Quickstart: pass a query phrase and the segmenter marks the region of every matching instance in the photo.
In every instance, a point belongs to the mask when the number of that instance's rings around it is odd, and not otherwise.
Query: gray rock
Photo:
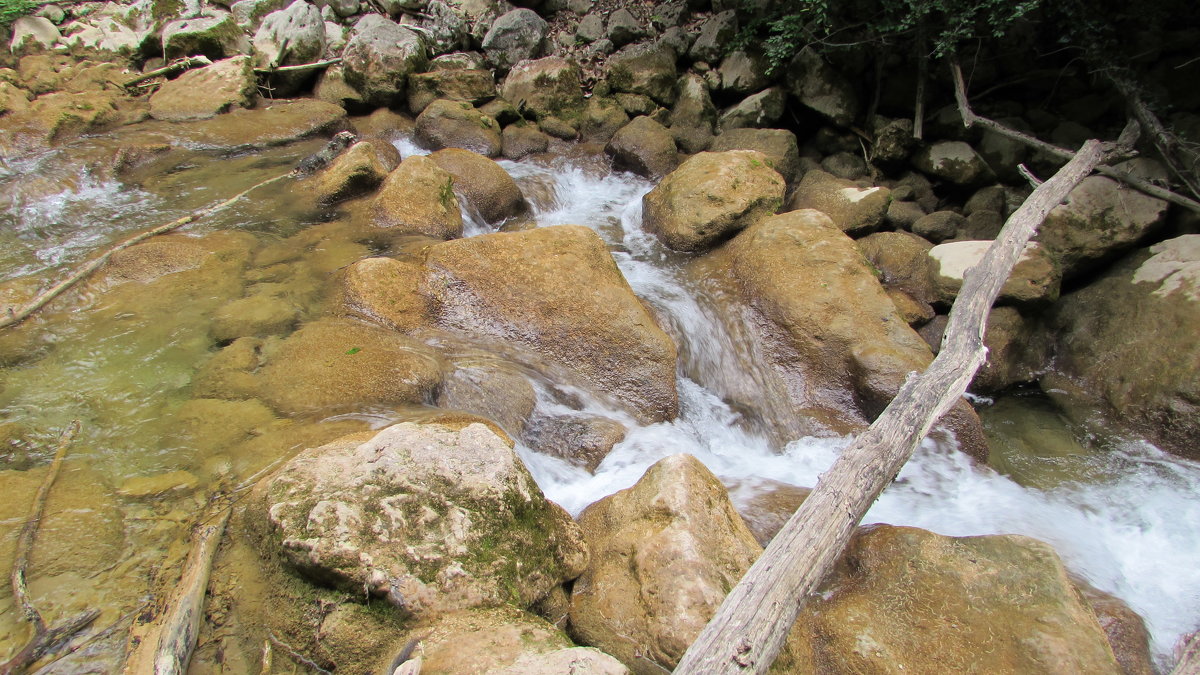
[[[51,48],[62,37],[56,25],[47,18],[36,16],[24,16],[15,20],[11,26],[12,36],[9,42],[10,53],[21,55]]]
[[[547,57],[518,63],[508,74],[501,88],[501,96],[528,117],[533,118],[577,112],[585,105],[581,86],[582,70],[574,61],[558,57]]]
[[[981,156],[967,143],[960,141],[945,141],[932,144],[916,152],[913,158],[913,165],[928,175],[937,177],[959,187],[971,187],[994,181],[995,176]]]
[[[952,211],[938,211],[921,217],[912,224],[911,231],[916,234],[934,243],[939,243],[958,236],[960,229],[965,225],[966,219],[961,215]]]
[[[648,117],[642,116],[636,118],[616,132],[605,148],[605,152],[613,158],[614,168],[628,170],[648,178],[657,179],[671,172],[678,164],[679,160],[675,141],[668,129]]]
[[[606,36],[618,48],[647,36],[646,28],[626,9],[622,8],[611,14],[608,19]]]
[[[360,4],[358,0],[328,0],[327,6],[337,17],[344,18],[353,16],[359,13],[360,9]]]
[[[782,116],[786,101],[786,91],[780,87],[773,87],[747,97],[735,105],[721,113],[718,124],[719,128],[724,131],[740,128],[753,127],[767,127],[778,121]]]
[[[584,111],[580,127],[580,133],[584,140],[599,143],[607,143],[617,131],[629,122],[629,117],[619,103],[610,98],[593,96]]]
[[[580,21],[575,34],[578,39],[586,43],[591,43],[604,37],[604,21],[602,16],[598,13],[589,13]]]
[[[410,76],[407,95],[409,112],[417,116],[432,102],[439,99],[465,101],[475,105],[482,105],[496,96],[496,87],[491,70],[455,69],[457,70],[437,70],[427,73],[414,74]]]
[[[872,161],[884,165],[899,165],[908,158],[916,142],[912,135],[912,121],[907,119],[888,120],[884,118],[877,118],[875,130],[875,142],[872,148]]]
[[[889,205],[884,221],[890,226],[897,229],[910,230],[915,222],[927,214],[917,202],[907,201],[899,201],[897,197],[898,189],[893,191],[893,200]]]
[[[442,54],[471,48],[474,39],[471,33],[471,24],[463,9],[457,4],[441,0],[430,0],[422,12],[429,18],[405,16],[400,20],[402,24],[409,24],[419,28],[432,54]]]
[[[716,120],[717,114],[706,86],[701,78],[695,74],[688,74],[680,78],[679,87],[680,94],[670,114],[670,128],[678,146],[682,151],[692,154],[708,149],[713,139],[713,130]]]
[[[52,4],[45,4],[34,13],[34,16],[45,18],[55,25],[62,24],[66,17],[66,12],[59,6]]]
[[[772,167],[790,183],[795,179],[799,164],[799,152],[795,134],[790,131],[781,129],[737,129],[724,132],[717,137],[710,148],[714,152],[722,152],[732,150],[755,150],[763,153]]]
[[[821,167],[827,172],[842,179],[855,180],[867,175],[867,165],[860,155],[847,152],[840,152],[829,156],[821,161]]]
[[[856,93],[850,82],[812,49],[805,47],[792,61],[786,72],[786,84],[793,97],[800,103],[840,126],[850,126],[858,115],[859,106]]]
[[[359,91],[367,103],[373,105],[395,105],[400,103],[406,90],[408,75],[423,71],[428,64],[425,43],[418,34],[380,15],[370,14],[360,19],[355,27],[354,32],[343,53],[342,66],[346,82]]]
[[[496,19],[482,41],[482,47],[489,63],[498,70],[506,71],[521,61],[536,58],[541,54],[548,29],[548,23],[530,9],[520,8],[506,13]]]
[[[659,45],[671,48],[677,54],[686,54],[690,48],[693,41],[694,36],[688,33],[680,27],[676,26],[667,29],[660,35],[656,42]]]
[[[236,24],[245,31],[252,33],[257,30],[262,20],[267,14],[285,8],[290,0],[240,0],[230,5],[230,11]]]
[[[738,28],[737,16],[735,11],[729,10],[713,15],[702,24],[699,35],[691,46],[688,55],[693,61],[701,61],[713,63],[717,62],[725,52],[730,41],[736,35]]]
[[[676,54],[671,48],[659,45],[633,45],[613,55],[608,62],[608,81],[614,91],[646,95],[661,105],[668,106],[673,105],[678,95],[677,86]]]
[[[721,82],[720,87],[721,91],[726,93],[744,95],[759,91],[768,86],[770,82],[766,75],[767,64],[764,58],[760,55],[739,50],[727,54],[721,62],[719,69]]]
[[[525,442],[532,448],[540,452],[554,456],[582,466],[590,472],[594,471],[617,443],[624,439],[626,432],[624,425],[612,419],[587,414],[568,416],[544,417],[533,420],[524,435]]]
[[[168,22],[162,29],[162,41],[165,54],[168,59],[184,56],[204,55],[213,60],[217,60],[250,51],[249,41],[229,13],[217,10],[211,10],[211,15]]]
[[[326,46],[326,28],[319,9],[304,0],[297,0],[285,9],[270,13],[263,20],[253,39],[256,68],[273,68],[289,65],[297,65],[315,62],[324,55]],[[314,76],[311,72],[274,74],[270,76],[270,84],[278,96],[289,96],[299,91],[305,83]]]

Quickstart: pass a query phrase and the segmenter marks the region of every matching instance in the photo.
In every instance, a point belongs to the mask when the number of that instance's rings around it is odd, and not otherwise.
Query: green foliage
[[[0,26],[5,26],[9,25],[18,18],[32,13],[41,3],[34,0],[0,0]]]

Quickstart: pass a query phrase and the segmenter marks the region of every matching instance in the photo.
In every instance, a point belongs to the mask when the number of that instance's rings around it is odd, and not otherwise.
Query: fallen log
[[[25,620],[34,627],[34,636],[8,660],[0,664],[0,675],[10,675],[24,672],[35,662],[92,623],[99,614],[99,610],[88,610],[55,627],[49,627],[28,596],[27,575],[29,560],[50,491],[58,476],[65,455],[80,427],[80,421],[74,420],[61,434],[51,463],[46,476],[40,485],[18,537],[10,580],[13,597]]]
[[[130,646],[123,672],[129,675],[181,675],[185,673],[197,640],[211,567],[231,512],[230,508],[223,506],[214,517],[203,522],[194,529],[191,547],[180,578],[173,590],[155,611],[141,617],[130,631]]]
[[[142,74],[127,81],[123,85],[124,88],[128,89],[146,81],[182,70],[211,65],[212,61],[203,55],[181,58],[165,66]]]
[[[343,58],[337,58],[311,63],[277,67],[267,68],[254,68],[255,74],[269,74],[295,72],[320,69],[341,63]]]
[[[714,616],[682,658],[674,673],[711,675],[752,672],[765,673],[779,653],[801,609],[839,559],[854,530],[878,495],[895,477],[936,421],[958,401],[987,355],[983,340],[989,310],[1019,257],[1048,212],[1100,163],[1107,149],[1098,141],[1090,140],[1060,171],[1040,185],[1009,219],[981,262],[966,273],[963,288],[952,308],[941,351],[923,374],[911,374],[887,408],[840,456],[738,584],[732,589]]]

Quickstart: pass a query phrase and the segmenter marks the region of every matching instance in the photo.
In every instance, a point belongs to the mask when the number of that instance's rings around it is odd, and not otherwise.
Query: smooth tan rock
[[[1074,588],[1058,556],[1047,544],[1015,535],[951,538],[916,529],[880,525],[863,529],[852,541],[840,570],[830,582],[831,593],[809,603],[798,622],[798,631],[808,636],[812,672],[903,673],[979,672],[1020,674],[1111,673],[1121,672],[1095,616]]]
[[[1042,245],[1029,241],[1001,290],[996,302],[1001,304],[1042,305],[1051,303],[1058,299],[1061,279],[1058,269]],[[983,259],[992,241],[971,240],[950,242],[938,245],[929,250],[930,266],[930,279],[938,300],[948,305],[953,302],[962,286],[965,272]]]
[[[989,314],[985,330],[984,345],[988,351],[987,360],[973,379],[970,390],[977,393],[999,392],[1014,385],[1035,382],[1046,367],[1049,343],[1037,320],[1023,316],[1015,307],[993,307]]]
[[[578,377],[583,385],[612,399],[644,422],[672,420],[679,410],[675,384],[676,347],[630,289],[600,238],[589,228],[578,226],[554,226],[514,233],[495,233],[431,246],[426,261],[428,273],[421,290],[431,301],[439,325],[479,338],[492,339],[539,354]]]
[[[462,609],[510,604],[522,609],[531,605],[556,586],[579,575],[586,567],[589,554],[578,527],[563,509],[546,500],[510,445],[482,424],[471,424],[457,431],[443,426],[400,423],[385,429],[364,442],[353,436],[302,452],[254,489],[252,510],[260,536],[298,572],[320,583],[381,597],[409,616],[429,616]]]
[[[765,155],[754,151],[730,151],[719,153],[700,153],[688,159],[643,197],[643,226],[674,250],[692,251],[704,250],[725,238],[772,215],[782,204],[786,185],[783,177],[767,165]]]
[[[263,399],[282,414],[329,413],[359,409],[372,405],[394,405],[429,402],[442,376],[443,364],[439,355],[424,344],[390,331],[347,319],[324,319],[304,326],[282,342],[259,372],[259,387]]]
[[[666,127],[648,117],[642,116],[636,118],[616,132],[605,146],[605,152],[613,158],[614,168],[628,170],[647,178],[658,179],[675,169],[678,165],[679,159],[675,141]]]
[[[227,451],[234,446],[254,436],[267,432],[276,421],[274,413],[260,401],[254,399],[233,401],[220,399],[196,398],[187,401],[177,409],[171,417],[172,423],[170,435],[171,440],[199,455],[204,456]]]
[[[458,148],[478,153],[487,157],[497,157],[501,150],[500,126],[495,120],[474,108],[469,102],[440,99],[429,104],[416,119],[415,137],[419,142],[429,149]]]
[[[192,473],[185,471],[174,471],[150,476],[140,476],[128,479],[119,486],[117,492],[124,497],[136,499],[141,499],[160,496],[169,492],[178,492],[185,493],[194,490],[199,484],[198,478]]]
[[[320,203],[333,204],[374,191],[398,164],[389,152],[379,149],[385,143],[379,139],[369,140],[356,143],[339,156],[315,178],[314,190]]]
[[[718,135],[709,149],[713,152],[722,152],[732,150],[754,150],[763,153],[767,158],[767,163],[790,183],[795,180],[799,165],[799,152],[795,133],[781,129],[744,129],[728,129]]]
[[[429,634],[422,641],[422,673],[443,673],[447,675],[473,675],[479,673],[505,672],[519,661],[551,654],[572,647],[570,640],[552,625],[529,614],[508,608],[498,608],[456,612],[440,617],[426,627],[415,629],[413,637]]]
[[[373,257],[361,260],[351,265],[339,274],[339,289],[335,303],[337,313],[367,320],[403,333],[408,333],[432,323],[432,316],[426,301],[417,291],[425,272],[419,264],[389,258]]]
[[[429,158],[453,177],[455,188],[466,197],[467,204],[481,216],[485,222],[493,224],[501,222],[528,209],[528,205],[514,179],[496,162],[475,152],[454,148],[449,148],[432,153]]]
[[[448,375],[439,391],[437,403],[442,408],[461,410],[480,415],[494,421],[509,434],[516,436],[522,434],[537,402],[536,393],[528,378],[518,369],[508,362],[492,357],[481,357],[477,360],[458,361],[454,372]]]
[[[235,108],[251,108],[259,95],[250,57],[241,55],[214,63],[207,67],[189,70],[174,80],[168,81],[150,97],[150,115],[156,119],[171,121],[180,121],[210,118]]]
[[[517,160],[531,154],[541,153],[547,150],[549,143],[549,137],[533,125],[514,124],[504,128],[502,135],[502,153],[505,158]]]
[[[577,415],[539,418],[530,424],[524,435],[525,442],[532,448],[542,453],[558,457],[582,466],[590,472],[594,471],[617,443],[624,439],[627,431],[624,425],[614,420],[594,415]]]
[[[581,84],[582,72],[578,64],[565,58],[551,56],[539,59],[522,61],[514,66],[505,79],[500,93],[503,97],[529,118],[536,119],[549,115],[560,115],[579,111],[585,105]]]
[[[884,285],[900,288],[924,303],[932,302],[936,296],[929,277],[930,260],[928,254],[933,245],[922,238],[907,232],[878,232],[859,239],[855,243],[866,258],[879,272]]]
[[[443,239],[461,237],[463,229],[461,208],[453,190],[453,177],[426,156],[413,155],[407,158],[385,179],[371,206],[372,222],[375,227],[387,231],[392,235],[417,234]]]
[[[891,198],[889,188],[878,186],[863,188],[851,181],[841,179],[819,170],[807,171],[788,202],[787,210],[815,209],[824,213],[843,231],[856,236],[869,233],[879,228],[887,211]]]
[[[914,153],[912,164],[927,174],[944,180],[961,187],[979,186],[994,181],[995,177],[985,160],[967,143],[960,141],[942,141],[923,148]]]
[[[220,307],[214,314],[209,333],[219,342],[229,342],[241,337],[262,337],[287,333],[300,318],[300,308],[289,300],[282,297],[261,293],[234,300]]]
[[[206,147],[225,149],[255,149],[287,144],[305,138],[321,135],[331,135],[347,127],[346,111],[338,105],[311,99],[277,102],[267,107],[250,110],[239,109],[210,119],[175,126],[171,128],[182,140]]]
[[[408,80],[408,108],[413,115],[419,115],[429,104],[440,99],[468,102],[473,105],[483,104],[496,96],[497,90],[492,71],[483,69],[450,69],[411,75]]]

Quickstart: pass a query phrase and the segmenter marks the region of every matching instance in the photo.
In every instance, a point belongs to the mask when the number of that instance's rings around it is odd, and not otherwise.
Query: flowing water
[[[306,420],[283,420],[243,410],[231,415],[232,447],[187,432],[191,380],[216,348],[207,328],[215,309],[246,291],[219,268],[198,273],[198,284],[160,298],[111,297],[84,287],[9,338],[32,343],[38,357],[0,370],[0,422],[18,422],[28,431],[20,447],[30,456],[8,458],[12,467],[42,466],[56,430],[79,417],[85,425],[57,491],[75,498],[71,512],[88,523],[96,554],[79,571],[51,569],[34,588],[53,609],[101,605],[101,626],[138,606],[154,570],[177,549],[208,484],[241,484],[320,436]],[[1051,543],[1074,573],[1126,601],[1147,620],[1157,657],[1165,659],[1178,636],[1200,625],[1200,466],[1131,440],[1084,437],[1051,411],[1042,399],[1031,395],[980,402],[980,411],[992,440],[994,469],[976,464],[944,441],[927,440],[869,513],[866,521],[917,526],[951,536],[1022,533]],[[809,487],[851,439],[806,436],[786,414],[729,298],[690,266],[690,257],[666,250],[640,228],[640,199],[653,185],[639,178],[610,172],[595,158],[502,161],[532,203],[534,225],[582,224],[593,228],[608,244],[621,271],[679,345],[679,419],[644,426],[582,390],[524,364],[538,394],[537,415],[602,415],[624,423],[629,432],[593,473],[522,446],[517,447],[547,496],[576,514],[597,499],[633,484],[652,463],[670,454],[690,452],[730,485],[735,502],[744,507],[758,491],[782,484]],[[138,181],[120,180],[89,168],[120,144],[120,138],[96,138],[25,161],[0,183],[0,283],[31,275],[52,280],[106,242],[220,200],[279,171],[317,147],[310,143],[243,156],[219,157],[198,152],[171,157],[171,167]],[[285,188],[269,188],[188,230],[197,233],[236,231],[258,248],[255,261],[303,236],[306,229],[336,227],[338,213],[311,213],[296,206]],[[372,251],[354,243],[309,242],[302,263],[320,271],[319,277]],[[321,282],[269,280],[303,306],[302,319],[320,315]],[[188,471],[179,488],[147,500],[128,487],[131,479]],[[0,659],[24,638],[8,599],[0,607]],[[390,411],[367,410],[324,423],[379,427],[397,418]],[[6,528],[18,522],[28,497],[23,492],[0,516]],[[486,346],[465,344],[452,348],[451,362],[476,358]],[[468,237],[491,230],[466,212]],[[423,152],[405,140],[396,142],[403,155]],[[24,472],[4,472],[6,490]]]

